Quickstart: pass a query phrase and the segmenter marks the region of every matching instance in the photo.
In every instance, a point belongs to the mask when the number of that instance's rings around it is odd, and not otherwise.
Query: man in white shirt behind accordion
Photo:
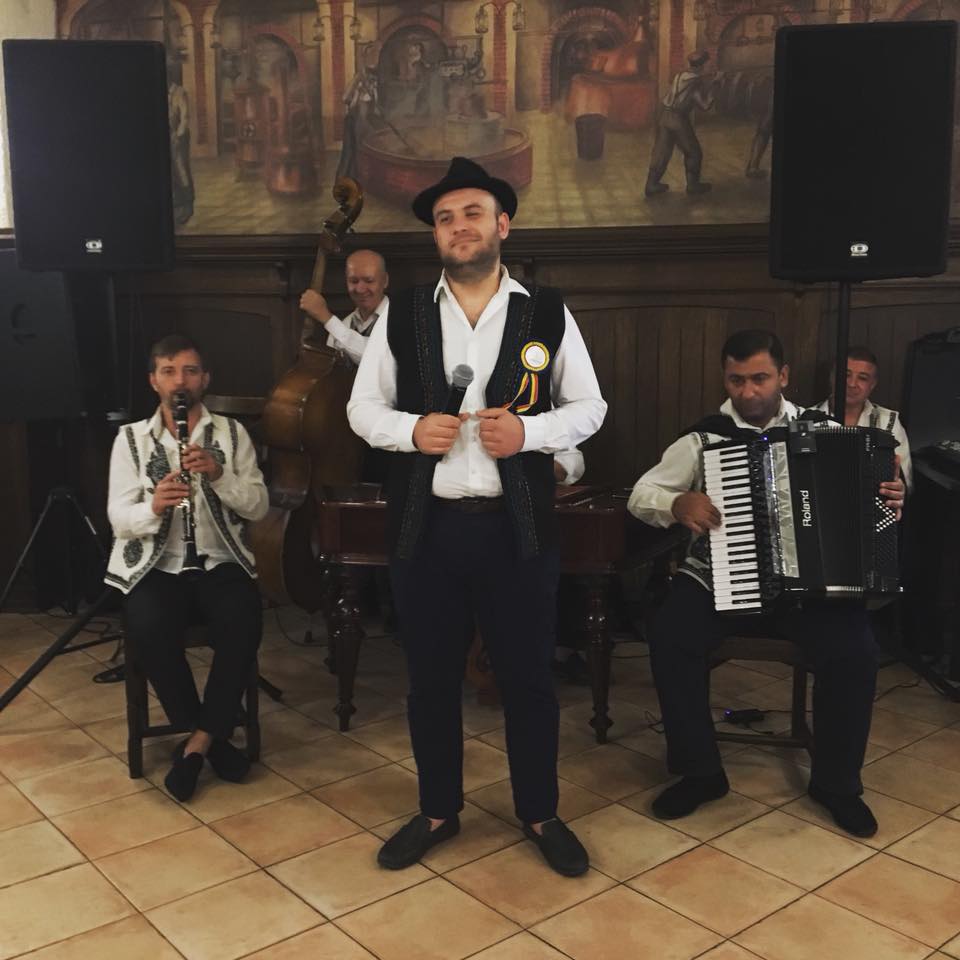
[[[680,522],[694,533],[693,542],[650,633],[651,658],[668,748],[668,768],[682,778],[662,792],[653,803],[653,813],[663,820],[689,815],[702,803],[722,797],[730,790],[715,740],[707,683],[709,653],[725,636],[736,632],[740,619],[715,612],[708,531],[721,526],[721,514],[704,490],[702,446],[733,437],[748,437],[801,418],[822,419],[825,414],[802,411],[782,397],[790,376],[777,335],[755,329],[730,336],[721,352],[724,388],[728,396],[717,416],[708,417],[667,448],[660,462],[636,482],[627,508],[635,517],[662,528]],[[806,598],[802,604],[785,603],[761,620],[751,616],[752,626],[768,623],[771,631],[801,645],[814,669],[814,746],[809,796],[826,807],[841,828],[859,837],[873,836],[878,825],[862,798],[860,775],[869,732],[876,679],[876,646],[861,601]],[[899,478],[880,484],[880,497],[899,518],[905,487]]]

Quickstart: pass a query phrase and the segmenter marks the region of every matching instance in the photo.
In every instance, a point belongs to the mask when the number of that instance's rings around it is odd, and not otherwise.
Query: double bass
[[[320,607],[321,599],[317,522],[319,506],[329,488],[358,481],[365,444],[349,427],[346,410],[356,369],[344,356],[327,346],[325,328],[306,316],[298,359],[270,392],[260,424],[262,442],[268,447],[270,509],[265,517],[250,527],[261,590],[278,603],[292,603],[311,613]],[[338,208],[324,223],[309,286],[321,293],[328,255],[339,252],[342,239],[363,208],[363,193],[357,181],[341,176],[332,189]]]

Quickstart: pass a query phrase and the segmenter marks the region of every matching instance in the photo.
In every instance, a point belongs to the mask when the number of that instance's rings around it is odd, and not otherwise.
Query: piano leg
[[[336,570],[337,596],[334,618],[336,625],[335,671],[338,679],[338,701],[334,709],[339,719],[339,728],[341,732],[349,729],[350,718],[356,709],[353,703],[354,686],[361,640],[363,633],[360,621],[359,596],[359,584],[363,574],[361,568],[348,565],[339,565]]]
[[[590,724],[594,728],[597,743],[607,743],[607,732],[612,725],[608,712],[608,703],[612,644],[609,633],[606,603],[606,579],[600,576],[593,576],[586,579],[586,629],[594,711]]]

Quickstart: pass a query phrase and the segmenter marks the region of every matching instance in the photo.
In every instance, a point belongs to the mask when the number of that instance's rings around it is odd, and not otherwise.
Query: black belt
[[[466,513],[486,513],[504,510],[504,500],[502,496],[492,497],[468,497],[453,499],[433,496],[433,501],[436,506],[440,506]]]

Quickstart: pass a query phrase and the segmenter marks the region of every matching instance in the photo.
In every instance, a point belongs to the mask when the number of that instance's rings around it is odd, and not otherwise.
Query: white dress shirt
[[[606,409],[585,343],[570,311],[565,307],[565,332],[551,366],[552,411],[521,417],[525,432],[522,450],[555,454],[576,446],[600,429]],[[486,408],[485,390],[499,355],[511,293],[529,294],[502,266],[500,286],[472,327],[442,274],[433,294],[439,305],[444,369],[448,383],[457,364],[468,364],[476,375],[466,392],[461,411],[471,413]],[[352,429],[372,446],[398,452],[414,452],[413,431],[420,415],[397,410],[396,363],[387,339],[388,309],[382,321],[374,328],[357,374],[347,412]],[[452,448],[435,467],[432,490],[435,496],[450,498],[502,495],[502,488],[496,461],[487,454],[479,439],[479,420],[473,417],[464,423]]]
[[[700,435],[694,432],[683,435],[665,450],[659,463],[642,475],[636,483],[628,501],[628,511],[639,519],[654,526],[668,527],[677,522],[671,509],[677,497],[687,492],[703,490],[703,477]],[[762,432],[775,426],[783,426],[798,417],[799,408],[781,397],[780,407],[776,415],[762,428],[747,423],[737,412],[729,398],[720,406],[720,413],[731,416],[737,427]],[[714,440],[727,439],[717,435],[707,434]]]
[[[892,419],[893,423],[891,431],[897,442],[896,453],[900,458],[901,473],[908,491],[912,489],[912,463],[908,439],[897,412],[872,403],[868,398],[865,403],[857,425],[861,427],[867,427],[874,426],[880,429],[888,429],[887,425]],[[831,409],[831,402],[828,398],[819,404],[815,408],[829,413]]]
[[[121,429],[114,443],[110,464],[108,514],[115,538],[133,538],[158,534],[164,517],[154,514],[152,507],[152,493],[144,490],[142,479],[133,460],[126,437]],[[225,472],[210,485],[225,507],[250,520],[260,519],[267,511],[270,500],[247,431],[239,427],[235,462],[236,473]],[[205,498],[198,489],[199,481],[195,479],[193,500],[196,520],[195,538],[198,553],[208,557],[205,567],[208,571],[220,563],[236,561],[219,532]],[[178,575],[183,565],[182,519],[179,508],[174,508],[176,513],[165,546],[154,568]],[[177,470],[180,462],[178,441],[164,425],[160,408],[146,425],[154,440],[162,445],[171,469]],[[190,437],[191,442],[202,447],[205,427],[211,422],[211,416],[204,405],[201,416]]]
[[[582,452],[575,448],[557,452],[554,456],[555,462],[560,464],[565,471],[565,476],[559,483],[569,486],[576,484],[585,473],[585,461]]]
[[[389,303],[388,297],[384,296],[374,311],[364,320],[357,308],[343,320],[334,315],[324,325],[328,334],[327,346],[343,351],[358,366],[369,341],[367,332],[381,316],[386,314]]]

